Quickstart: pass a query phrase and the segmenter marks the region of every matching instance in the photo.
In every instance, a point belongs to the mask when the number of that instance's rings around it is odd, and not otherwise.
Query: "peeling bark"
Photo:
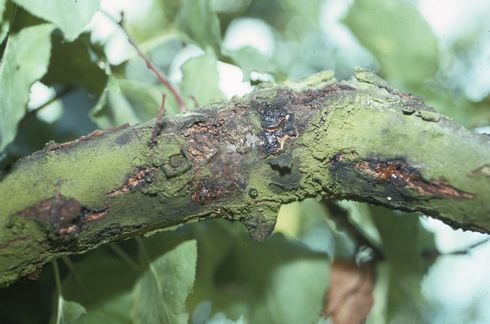
[[[49,143],[46,148],[19,161],[0,184],[0,284],[5,285],[34,271],[50,260],[63,254],[81,253],[105,243],[189,222],[218,217],[242,222],[255,240],[265,239],[274,228],[276,214],[280,205],[310,197],[359,200],[407,211],[418,211],[443,220],[455,227],[490,232],[490,186],[489,182],[490,148],[489,138],[471,133],[424,104],[422,100],[393,88],[369,72],[360,71],[352,81],[338,83],[330,72],[324,72],[295,83],[261,85],[250,95],[205,107],[198,111],[160,120],[155,133],[155,121],[133,126],[95,132],[72,142],[61,144]]]

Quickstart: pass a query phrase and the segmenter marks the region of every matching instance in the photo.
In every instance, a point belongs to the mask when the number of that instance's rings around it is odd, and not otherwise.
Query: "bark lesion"
[[[205,164],[214,156],[218,153],[219,149],[218,141],[219,141],[220,130],[217,125],[209,124],[202,122],[198,122],[187,129],[184,135],[187,141],[187,151],[192,161],[198,164]]]
[[[472,199],[476,198],[475,194],[463,191],[449,184],[447,180],[443,179],[439,179],[429,180],[423,177],[420,171],[409,163],[405,157],[399,157],[390,159],[370,158],[360,158],[350,159],[343,153],[338,153],[329,162],[331,170],[335,176],[341,178],[351,171],[359,173],[360,177],[356,177],[356,182],[363,178],[374,185],[379,185],[387,189],[391,188],[396,189],[399,193],[405,190],[409,192],[404,196],[411,196],[423,198]],[[395,197],[387,195],[389,201]],[[364,196],[369,196],[367,191]]]
[[[0,250],[7,249],[12,247],[23,242],[29,241],[32,237],[29,235],[22,235],[24,236],[20,236],[14,237],[14,238],[4,242],[5,243],[0,244]]]
[[[127,123],[120,126],[112,128],[105,129],[103,130],[97,129],[93,131],[87,135],[84,135],[77,139],[70,141],[62,143],[56,143],[53,141],[46,143],[45,148],[37,153],[43,153],[60,150],[76,147],[80,143],[94,140],[108,134],[110,134],[130,127]],[[124,144],[126,143],[121,143]]]
[[[398,158],[399,159],[381,160],[375,159],[358,161],[355,165],[357,169],[375,179],[379,182],[384,183],[388,182],[399,187],[405,187],[415,191],[423,196],[432,196],[444,198],[470,199],[475,198],[475,194],[467,193],[452,186],[444,179],[429,180],[425,179],[417,169],[409,164],[406,159]]]
[[[55,240],[71,240],[77,238],[81,231],[83,224],[99,220],[105,217],[108,212],[108,207],[98,208],[89,208],[83,205],[77,200],[72,198],[68,198],[58,193],[53,197],[49,198],[35,204],[17,213],[14,217],[23,217],[34,220],[47,230],[49,238]]]
[[[139,167],[131,174],[127,178],[124,184],[120,188],[107,192],[105,196],[111,197],[120,195],[134,190],[142,185],[152,183],[156,169],[154,166],[142,166],[144,167]]]

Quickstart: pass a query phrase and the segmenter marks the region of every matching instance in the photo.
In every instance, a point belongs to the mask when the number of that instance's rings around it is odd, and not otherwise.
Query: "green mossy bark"
[[[273,229],[277,211],[281,204],[312,197],[359,200],[408,211],[420,211],[460,228],[490,232],[490,144],[488,136],[475,134],[457,125],[427,106],[420,99],[394,89],[368,71],[359,71],[354,80],[338,83],[331,72],[324,72],[295,83],[261,85],[250,95],[206,107],[195,113],[164,119],[155,145],[149,144],[154,122],[92,134],[70,143],[47,145],[45,149],[21,160],[0,183],[0,284],[5,285],[36,270],[47,262],[63,254],[81,253],[102,244],[194,221],[219,217],[243,222],[254,239],[264,239]]]

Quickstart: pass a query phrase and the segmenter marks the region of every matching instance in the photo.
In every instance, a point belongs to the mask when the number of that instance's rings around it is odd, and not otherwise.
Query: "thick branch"
[[[419,211],[440,219],[456,227],[486,232],[490,232],[490,142],[487,136],[473,134],[440,115],[417,98],[394,89],[372,74],[361,70],[351,82],[336,82],[328,71],[296,83],[261,86],[249,95],[228,102],[205,107],[197,113],[189,113],[163,119],[154,145],[148,145],[156,121],[134,126],[95,132],[70,143],[52,144],[19,162],[0,184],[0,283],[6,284],[34,270],[59,255],[83,252],[105,243],[188,222],[217,217],[243,222],[255,239],[264,239],[273,230],[277,210],[281,204],[316,196],[332,199],[353,199],[408,211]]]

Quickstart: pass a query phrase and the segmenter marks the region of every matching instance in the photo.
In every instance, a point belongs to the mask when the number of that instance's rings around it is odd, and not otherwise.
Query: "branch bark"
[[[43,149],[21,160],[0,183],[0,284],[5,285],[33,271],[60,255],[84,252],[102,244],[190,222],[219,217],[242,222],[255,240],[264,239],[273,230],[277,211],[282,204],[311,197],[358,200],[406,211],[417,211],[438,218],[455,227],[490,233],[490,142],[488,136],[474,134],[441,115],[418,98],[395,89],[368,71],[359,71],[353,80],[337,82],[331,72],[324,72],[295,83],[262,85],[249,95],[222,103],[207,106],[197,112],[183,114],[161,121],[155,145],[148,145],[156,121],[128,127],[94,132],[75,141],[61,144],[50,143]]]

